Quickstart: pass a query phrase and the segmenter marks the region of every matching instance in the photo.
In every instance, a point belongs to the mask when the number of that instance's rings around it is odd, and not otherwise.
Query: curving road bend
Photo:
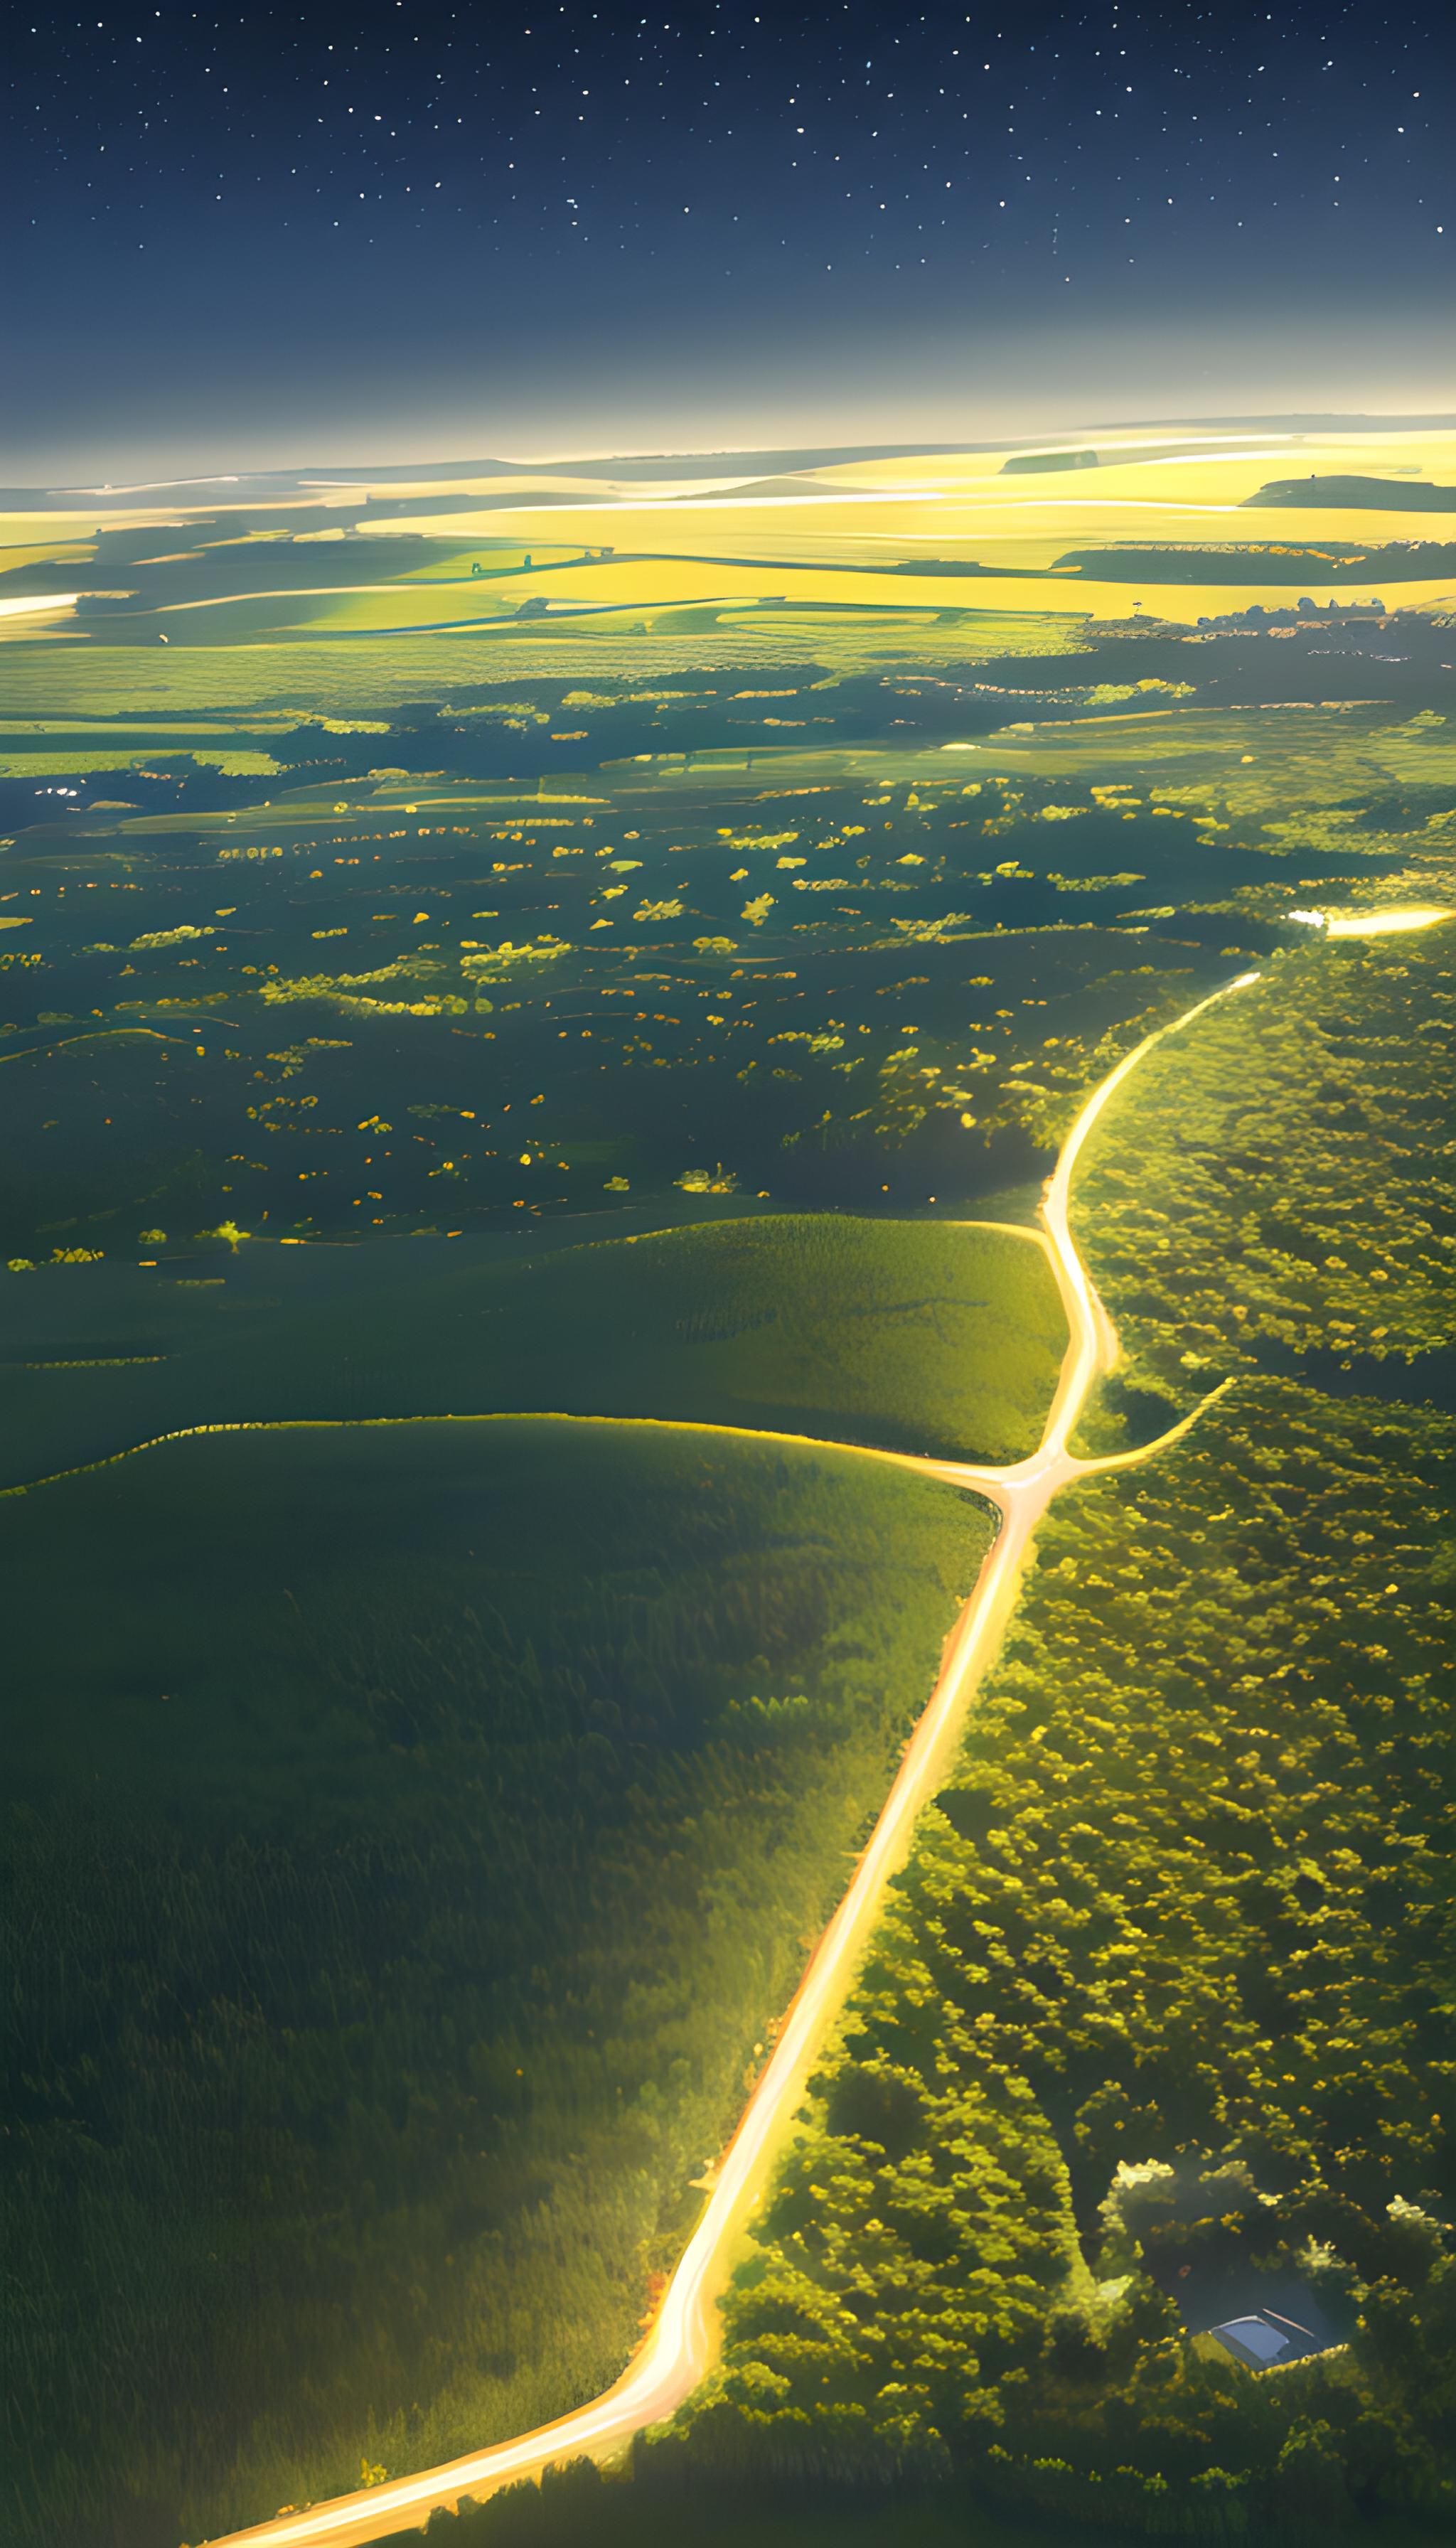
[[[828,2028],[848,1997],[891,1876],[904,1865],[917,1816],[945,1780],[974,1685],[994,1651],[1012,1606],[1028,1542],[1053,1494],[1073,1479],[1149,1456],[1186,1430],[1193,1417],[1141,1451],[1105,1460],[1078,1460],[1066,1448],[1095,1378],[1116,1360],[1117,1339],[1067,1227],[1070,1180],[1086,1138],[1115,1092],[1153,1048],[1258,975],[1246,972],[1142,1041],[1092,1094],[1071,1130],[1044,1195],[1042,1219],[1069,1325],[1069,1344],[1041,1444],[1026,1460],[1005,1468],[983,1468],[909,1454],[879,1453],[897,1465],[972,1492],[996,1505],[1003,1519],[978,1581],[947,1643],[936,1687],[907,1744],[891,1789],[842,1901],[817,1944],[648,2336],[619,2380],[598,2399],[514,2440],[492,2445],[442,2466],[228,2533],[215,2548],[267,2542],[270,2548],[363,2548],[469,2497],[478,2499],[573,2456],[610,2458],[639,2430],[674,2413],[709,2369],[714,2349],[713,2310],[772,2160],[787,2133]]]

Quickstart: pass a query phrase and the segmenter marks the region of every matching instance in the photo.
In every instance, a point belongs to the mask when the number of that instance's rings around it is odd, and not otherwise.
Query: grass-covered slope
[[[796,1450],[626,1426],[482,1420],[211,1436],[176,1443],[0,1504],[0,1558],[25,1594],[8,1623],[12,2051],[8,2270],[14,2279],[7,2537],[30,2548],[156,2548],[357,2484],[361,2457],[401,2472],[532,2425],[609,2381],[700,2200],[691,2185],[734,2122],[756,2057],[844,1880],[987,1540],[987,1516],[956,1494],[844,1452]]]
[[[991,1460],[1014,1459],[1033,1447],[1055,1386],[1066,1326],[1047,1258],[1031,1234],[986,1226],[878,1222],[824,1215],[752,1218],[581,1246],[519,1264],[454,1264],[448,1251],[396,1257],[397,1277],[360,1287],[345,1260],[332,1298],[312,1275],[308,1296],[290,1298],[285,1263],[277,1296],[224,1276],[202,1286],[123,1270],[108,1334],[96,1337],[98,1292],[87,1268],[59,1268],[41,1279],[67,1286],[73,1332],[55,1325],[3,1372],[6,1484],[52,1475],[193,1423],[301,1417],[548,1411],[684,1418]]]

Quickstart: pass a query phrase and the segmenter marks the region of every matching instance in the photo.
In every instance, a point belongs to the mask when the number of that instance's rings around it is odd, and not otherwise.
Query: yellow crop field
[[[1163,435],[1110,436],[1079,463],[1074,452],[952,452],[715,478],[577,476],[569,463],[514,477],[461,477],[328,489],[303,482],[288,497],[288,523],[246,524],[246,500],[217,525],[215,505],[108,511],[100,531],[74,513],[0,515],[0,631],[10,645],[73,625],[107,643],[106,612],[121,613],[114,639],[194,646],[445,632],[456,626],[571,618],[583,636],[620,629],[651,636],[665,613],[805,612],[893,629],[901,612],[924,630],[965,611],[1030,622],[1052,612],[1097,621],[1152,616],[1188,626],[1240,609],[1385,600],[1435,611],[1456,606],[1451,514],[1431,492],[1456,485],[1456,435],[1427,433]],[[37,572],[64,567],[77,586],[88,568],[95,588],[38,608]],[[1265,488],[1321,479],[1342,501],[1257,501]],[[1206,578],[1188,552],[1209,552]]]
[[[987,607],[1026,612],[1080,607],[1097,616],[1125,616],[1139,568],[1130,561],[1129,578],[1053,571],[1070,550],[1159,546],[1317,551],[1329,544],[1357,552],[1442,538],[1442,516],[1427,509],[1249,505],[1261,488],[1285,476],[1404,478],[1449,484],[1456,473],[1456,437],[1388,436],[1373,442],[1288,440],[1218,450],[1137,452],[1088,470],[1053,471],[1046,477],[1010,474],[1004,456],[949,454],[934,460],[854,463],[806,474],[803,500],[742,486],[738,492],[614,499],[596,490],[580,505],[493,509],[489,526],[517,538],[538,572],[569,541],[599,552],[609,527],[616,558],[581,560],[592,597],[651,606],[746,588],[716,564],[736,560],[757,591],[770,564],[785,599]],[[1156,587],[1158,614],[1187,623],[1228,610],[1229,579]],[[1235,584],[1241,603],[1278,607],[1290,599],[1287,576],[1261,578],[1253,559]],[[1446,572],[1401,582],[1402,597],[1412,604],[1436,604],[1456,589],[1456,577]],[[1298,587],[1319,602],[1351,592],[1349,574],[1320,576],[1318,554]],[[669,581],[664,558],[713,560],[711,584]],[[472,520],[464,509],[431,523],[435,536],[468,539]],[[555,596],[559,570],[552,568],[510,588]],[[1372,559],[1368,595],[1380,592],[1381,561]],[[899,577],[892,567],[913,561],[919,571]],[[956,565],[978,570],[963,581],[952,571]]]
[[[506,582],[461,593],[404,586],[330,595],[299,625],[324,630],[374,628],[396,630],[501,615],[536,597],[548,603],[550,616],[614,607],[629,614],[772,600],[785,605],[924,613],[965,609],[1032,616],[1068,610],[1099,619],[1122,619],[1138,609],[1188,625],[1238,606],[1287,607],[1293,595],[1288,582],[1182,584],[1095,579],[1065,574],[901,576],[807,564],[775,567],[771,588],[762,572],[745,563],[699,567],[678,558],[654,558],[573,570],[570,585],[561,573],[524,572]],[[1296,589],[1319,603],[1384,597],[1378,567],[1364,584],[1308,575]],[[1456,606],[1456,572],[1435,579],[1399,584],[1401,602],[1412,607]]]

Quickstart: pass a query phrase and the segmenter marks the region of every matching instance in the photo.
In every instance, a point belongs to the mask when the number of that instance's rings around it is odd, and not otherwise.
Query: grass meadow
[[[150,1293],[124,1276],[126,1309],[98,1321],[95,1285],[62,1268],[72,1332],[54,1324],[0,1375],[10,1485],[79,1467],[188,1426],[217,1422],[517,1411],[671,1417],[998,1462],[1023,1456],[1037,1441],[1065,1345],[1065,1320],[1046,1254],[1033,1233],[994,1227],[770,1214],[569,1247],[513,1264],[460,1262],[453,1250],[395,1250],[393,1278],[361,1286],[352,1259],[314,1261],[305,1298],[291,1302],[261,1281],[159,1279]]]

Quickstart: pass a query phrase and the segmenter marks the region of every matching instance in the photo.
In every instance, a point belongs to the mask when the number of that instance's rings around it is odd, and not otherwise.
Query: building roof
[[[1260,2368],[1272,2362],[1288,2349],[1289,2338],[1260,2316],[1237,2318],[1212,2329],[1213,2335],[1239,2358],[1251,2358]]]

